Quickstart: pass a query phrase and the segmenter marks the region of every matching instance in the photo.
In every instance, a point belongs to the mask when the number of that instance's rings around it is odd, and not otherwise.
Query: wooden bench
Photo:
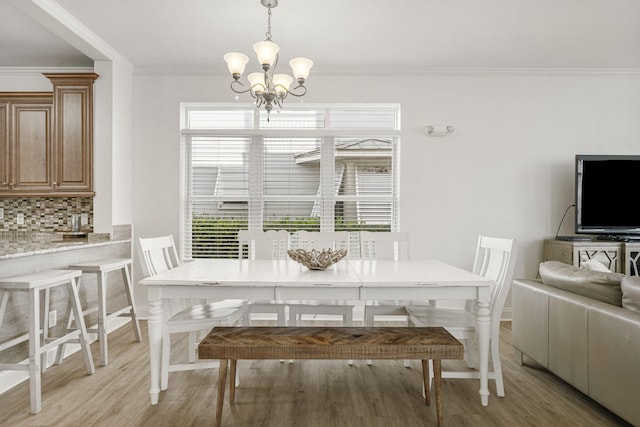
[[[220,359],[215,426],[221,426],[227,371],[230,360],[230,378],[235,378],[237,360],[272,359],[337,359],[341,360],[362,359],[393,359],[398,360],[413,359],[422,360],[423,378],[426,405],[430,405],[429,359],[433,361],[435,394],[438,426],[442,426],[443,420],[441,390],[441,359],[463,359],[463,345],[443,328],[393,327],[216,327],[203,339],[198,348],[199,359]],[[232,405],[235,400],[235,380],[230,380],[230,401]]]

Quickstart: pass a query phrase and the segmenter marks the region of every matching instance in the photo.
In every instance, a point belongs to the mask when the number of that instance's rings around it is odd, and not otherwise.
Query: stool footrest
[[[8,370],[29,371],[30,367],[29,364],[0,364],[0,371],[7,370]]]
[[[106,317],[108,318],[117,317],[124,317],[124,316],[128,317],[132,317],[131,315],[131,311],[132,307],[131,306],[127,306],[117,311],[110,313],[108,313]]]
[[[21,335],[10,340],[6,341],[1,344],[0,345],[0,352],[13,346],[29,340],[29,334],[27,333],[22,335]],[[40,334],[42,334],[42,330],[41,329]]]
[[[79,330],[75,330],[61,337],[51,338],[45,339],[46,344],[40,347],[40,352],[43,353],[47,351],[52,348],[55,348],[64,343],[80,343],[80,341],[77,337],[81,334]]]

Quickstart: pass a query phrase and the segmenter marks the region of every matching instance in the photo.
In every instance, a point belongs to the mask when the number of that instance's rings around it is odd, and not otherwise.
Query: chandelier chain
[[[272,17],[271,7],[268,7],[268,26],[266,34],[267,40],[271,40],[271,35],[272,37],[271,30],[271,15]]]

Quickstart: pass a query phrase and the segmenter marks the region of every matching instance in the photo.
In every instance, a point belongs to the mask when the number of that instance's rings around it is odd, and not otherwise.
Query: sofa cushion
[[[622,306],[622,293],[620,285],[624,275],[616,273],[610,273],[584,269],[557,261],[547,261],[540,264],[539,271],[541,279],[545,285],[551,286],[571,292],[603,302],[618,306]]]
[[[640,276],[628,276],[623,279],[621,283],[622,299],[622,307],[631,310],[635,311],[640,312]]]

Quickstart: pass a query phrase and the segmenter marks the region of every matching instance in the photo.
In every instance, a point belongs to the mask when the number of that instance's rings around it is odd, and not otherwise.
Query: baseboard
[[[9,370],[0,372],[0,395],[23,382],[29,380],[29,371],[10,371]],[[122,317],[116,317],[108,320],[108,326],[110,331],[115,330],[129,323],[130,319]],[[76,343],[71,343],[65,346],[65,358],[79,351],[80,351],[80,345]],[[53,366],[58,348],[52,348],[47,353],[47,368]],[[93,333],[88,333],[89,341],[91,343],[97,341],[97,334]],[[18,363],[28,365],[28,358]],[[92,326],[88,326],[89,329],[93,328],[97,328],[97,324]],[[94,354],[94,363],[96,358]]]

